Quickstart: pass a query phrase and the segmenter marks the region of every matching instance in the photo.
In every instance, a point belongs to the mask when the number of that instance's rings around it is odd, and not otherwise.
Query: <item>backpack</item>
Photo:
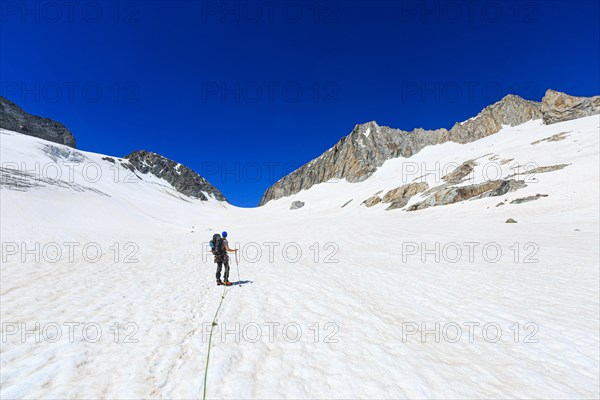
[[[223,248],[223,241],[220,235],[221,234],[215,233],[217,234],[214,234],[212,239],[209,243],[211,250],[212,254],[216,256],[222,255],[224,249]]]

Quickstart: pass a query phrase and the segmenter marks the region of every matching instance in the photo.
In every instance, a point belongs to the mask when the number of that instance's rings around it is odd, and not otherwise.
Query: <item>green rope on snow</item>
[[[224,290],[218,307],[216,311],[212,322],[210,335],[208,344],[208,348],[206,361],[204,379],[203,396],[203,400],[207,399],[206,398],[206,386],[208,370],[212,339],[214,328],[217,324],[216,322],[219,311],[221,307],[226,294],[227,286],[224,286]]]

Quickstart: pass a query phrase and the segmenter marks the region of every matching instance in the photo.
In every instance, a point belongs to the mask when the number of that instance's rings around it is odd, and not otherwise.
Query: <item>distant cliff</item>
[[[9,100],[0,96],[0,128],[18,132],[75,148],[75,139],[73,135],[62,123],[54,121],[50,119],[37,116],[28,113]]]

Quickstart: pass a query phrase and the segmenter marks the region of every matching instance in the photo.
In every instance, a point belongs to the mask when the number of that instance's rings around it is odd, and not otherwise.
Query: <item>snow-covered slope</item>
[[[133,168],[128,160],[83,151],[18,133],[0,129],[2,168],[3,233],[11,237],[24,234],[27,239],[31,239],[31,234],[38,235],[48,229],[48,235],[97,232],[118,234],[119,230],[129,233],[134,232],[144,233],[143,224],[152,224],[156,221],[171,222],[178,213],[186,217],[200,207],[212,209],[228,207],[227,203],[218,201],[206,193],[208,201],[201,201],[182,195],[168,183],[152,174],[143,174]],[[17,212],[3,212],[7,209]]]
[[[409,159],[388,160],[368,179],[359,183],[327,182],[255,209],[242,209],[216,201],[201,202],[181,195],[163,181],[148,175],[131,183],[115,180],[111,162],[97,154],[82,152],[64,154],[66,148],[12,132],[2,131],[2,163],[48,164],[53,157],[82,158],[102,166],[102,178],[94,184],[80,176],[85,162],[79,161],[73,182],[17,189],[1,187],[2,244],[1,294],[2,343],[0,381],[2,398],[26,397],[57,398],[197,398],[202,396],[209,328],[224,289],[215,285],[214,265],[205,248],[213,232],[230,231],[230,241],[243,248],[237,272],[234,262],[231,279],[241,283],[226,290],[212,343],[206,390],[209,398],[506,398],[599,398],[599,388],[599,117],[595,116],[549,125],[534,120],[468,144],[447,143],[429,147]],[[514,174],[516,164],[529,169],[567,164],[562,169],[523,176],[527,186],[507,194],[410,211],[405,210],[425,197],[416,194],[404,208],[386,211],[387,203],[367,208],[362,200],[418,179],[432,188],[444,183],[442,177],[467,160],[476,160],[474,172],[461,186],[494,179]],[[517,205],[510,201],[538,194],[547,196]],[[288,210],[293,200],[305,201],[304,208]],[[78,242],[70,260],[67,242]],[[54,262],[56,249],[63,250],[59,261]],[[100,258],[92,250],[102,248]]]
[[[593,208],[598,209],[598,148],[600,116],[592,116],[573,121],[544,126],[541,120],[534,120],[515,127],[506,127],[498,133],[472,143],[462,144],[451,142],[427,147],[417,154],[409,158],[400,157],[386,161],[369,179],[358,183],[350,183],[344,180],[332,180],[288,197],[270,201],[267,205],[276,209],[287,209],[294,200],[304,201],[306,205],[299,213],[327,212],[346,212],[350,209],[357,208],[365,209],[364,200],[376,194],[382,195],[396,187],[413,182],[425,182],[432,189],[445,183],[443,177],[450,173],[465,161],[474,160],[476,164],[475,169],[457,186],[463,186],[507,178],[523,180],[527,187],[500,197],[491,197],[448,206],[452,209],[443,211],[453,218],[455,212],[485,209],[487,216],[497,211],[487,210],[487,206],[495,206],[500,202],[537,194],[549,194],[548,198],[527,206],[515,205],[497,210],[500,215],[508,215],[512,211],[521,214],[519,210],[533,208],[543,210],[558,206],[558,210]],[[560,170],[546,172],[535,172],[536,168],[562,165],[566,165]],[[389,204],[379,203],[368,211],[384,210]],[[409,206],[427,197],[419,194],[410,200]],[[401,212],[395,209],[387,213]]]

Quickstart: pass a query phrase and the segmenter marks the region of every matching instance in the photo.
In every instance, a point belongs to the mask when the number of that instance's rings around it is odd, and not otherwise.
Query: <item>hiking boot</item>
[[[224,284],[222,281],[219,280],[216,282],[218,286],[220,286]]]

